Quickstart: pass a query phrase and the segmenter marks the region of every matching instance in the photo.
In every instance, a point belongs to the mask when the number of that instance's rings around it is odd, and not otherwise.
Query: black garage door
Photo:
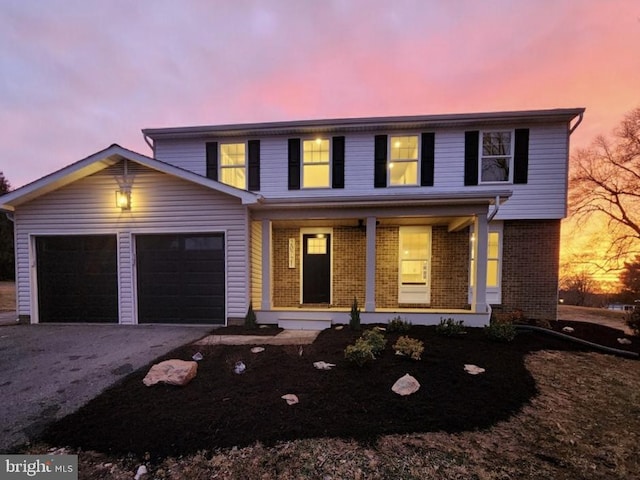
[[[195,234],[141,235],[136,237],[138,301],[138,323],[213,324],[225,324],[225,281],[224,234]]]
[[[93,236],[44,236],[36,238],[37,277],[39,322],[85,322],[118,323],[118,305],[116,237],[107,235],[95,235]]]

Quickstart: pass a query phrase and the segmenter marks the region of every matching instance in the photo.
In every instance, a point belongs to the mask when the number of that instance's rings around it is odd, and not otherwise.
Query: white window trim
[[[489,224],[487,234],[494,232],[498,232],[498,279],[497,286],[495,287],[486,286],[487,304],[502,304],[502,276],[503,254],[503,221],[494,221]],[[473,294],[472,277],[473,271],[472,267],[473,245],[472,239],[474,234],[473,226],[470,227],[469,248],[469,278],[468,283],[469,287],[468,292],[468,300],[471,304]],[[488,262],[491,258],[486,258]]]
[[[387,163],[386,167],[387,171],[387,187],[394,188],[403,188],[420,186],[421,170],[421,150],[422,146],[421,135],[420,133],[410,132],[411,133],[393,134],[388,135],[387,148]],[[392,162],[391,158],[392,140],[395,137],[410,137],[412,136],[417,137],[417,156],[415,160],[403,160]],[[417,166],[416,183],[412,184],[391,184],[391,163],[413,163],[415,162]]]
[[[398,288],[398,304],[406,303],[411,304],[430,304],[431,291],[432,285],[431,286],[432,254],[433,234],[431,226],[400,226],[398,232],[398,276],[397,280]],[[428,233],[428,241],[427,250],[428,258],[426,259],[427,263],[425,292],[419,292],[423,285],[417,286],[402,286],[402,243],[400,239],[402,231],[408,232],[412,232]],[[411,301],[424,293],[423,301]]]
[[[333,156],[333,140],[331,136],[326,137],[324,136],[312,136],[301,138],[300,143],[300,188],[306,190],[313,190],[330,189],[332,188]],[[304,181],[304,169],[305,165],[304,156],[304,141],[315,141],[319,139],[322,140],[328,140],[329,144],[329,157],[328,166],[329,164],[328,182],[328,186],[312,187],[306,187]],[[326,165],[326,163],[310,163],[306,165]]]
[[[240,140],[236,141],[230,140],[232,141],[219,142],[218,147],[218,178],[220,182],[226,185],[236,188],[240,188],[233,185],[230,185],[222,181],[222,173],[223,169],[242,168],[244,169],[245,177],[245,183],[242,189],[247,191],[248,187],[248,141],[244,140]],[[235,145],[237,144],[244,144],[244,149],[245,153],[244,157],[244,164],[242,167],[238,166],[222,166],[222,149],[223,145]]]
[[[493,129],[480,131],[479,139],[478,160],[478,184],[486,185],[499,184],[513,184],[514,164],[515,129],[503,128],[505,129]],[[511,136],[509,159],[509,172],[508,179],[503,181],[482,181],[482,168],[483,158],[503,158],[508,155],[493,155],[483,156],[483,140],[484,134],[497,133],[501,132],[509,132]]]

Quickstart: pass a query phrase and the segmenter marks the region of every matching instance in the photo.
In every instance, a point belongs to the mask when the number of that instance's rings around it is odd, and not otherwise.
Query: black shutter
[[[514,173],[513,180],[514,184],[526,184],[528,180],[528,162],[529,140],[529,129],[515,129],[514,154]]]
[[[345,137],[343,136],[332,137],[332,188],[344,188],[344,179],[345,157]]]
[[[214,180],[218,180],[218,142],[206,142],[206,174],[207,178]]]
[[[478,185],[479,141],[479,131],[467,131],[465,134],[465,160],[464,183],[466,185]]]
[[[422,134],[421,155],[421,186],[434,186],[434,173],[435,151],[435,133],[431,132]]]
[[[288,139],[288,190],[300,190],[300,139],[298,138]]]
[[[260,140],[248,140],[248,189],[251,191],[260,191]]]
[[[387,186],[387,135],[375,135],[374,158],[374,188],[383,188]]]

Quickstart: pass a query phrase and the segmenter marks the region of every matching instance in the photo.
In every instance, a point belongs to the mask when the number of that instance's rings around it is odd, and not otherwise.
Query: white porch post
[[[270,219],[263,219],[262,222],[262,296],[260,309],[264,311],[268,311],[272,310],[272,269],[271,265],[272,255],[272,224]]]
[[[366,222],[366,289],[364,310],[367,312],[374,312],[376,307],[375,302],[376,253],[376,225],[377,221],[376,217],[367,217]]]
[[[477,214],[474,220],[474,227],[475,239],[474,244],[475,272],[474,285],[471,305],[472,311],[479,313],[486,313],[488,307],[486,299],[487,264],[488,234],[488,223],[486,214]]]

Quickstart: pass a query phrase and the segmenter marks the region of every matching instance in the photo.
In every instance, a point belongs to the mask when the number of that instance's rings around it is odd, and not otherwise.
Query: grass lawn
[[[437,336],[433,327],[413,327],[408,334],[425,342],[425,355],[418,363],[395,355],[391,347],[398,335],[389,333],[387,347],[381,357],[369,366],[358,368],[344,361],[343,349],[358,336],[348,329],[323,331],[314,344],[305,347],[301,356],[296,346],[267,346],[264,352],[252,355],[247,346],[182,347],[166,357],[188,359],[198,349],[205,355],[195,379],[185,388],[162,386],[144,387],[141,381],[147,369],[135,372],[75,413],[52,425],[40,443],[28,447],[31,454],[62,446],[80,452],[80,478],[130,478],[140,462],[146,464],[155,478],[318,478],[485,479],[640,478],[640,362],[582,350],[574,345],[533,333],[519,335],[512,344],[491,343],[480,329],[470,329],[462,339]],[[389,390],[395,380],[408,372],[422,384],[416,394],[401,398]],[[467,362],[486,368],[486,373],[473,377],[462,370]],[[311,364],[318,359],[337,364],[332,371],[317,371]],[[280,396],[295,392],[301,403],[289,407]],[[233,364],[242,359],[248,367],[244,375],[233,374]]]

